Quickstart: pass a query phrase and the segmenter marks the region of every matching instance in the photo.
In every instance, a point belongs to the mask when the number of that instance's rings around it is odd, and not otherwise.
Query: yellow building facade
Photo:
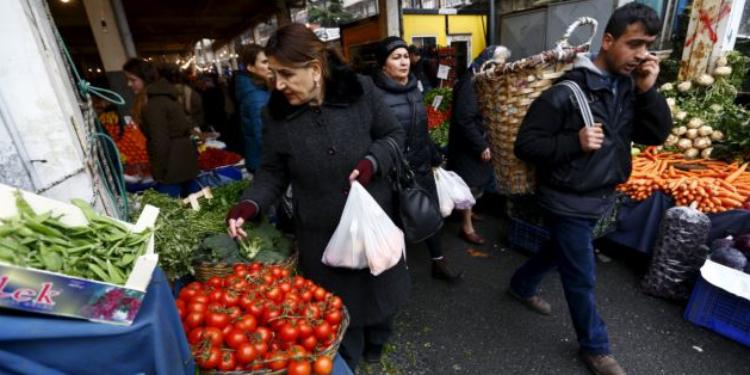
[[[467,64],[482,52],[486,46],[487,24],[487,16],[480,14],[438,14],[437,11],[430,13],[423,10],[412,10],[404,9],[402,16],[403,38],[407,43],[419,46],[434,44],[438,46],[462,46],[466,42]]]

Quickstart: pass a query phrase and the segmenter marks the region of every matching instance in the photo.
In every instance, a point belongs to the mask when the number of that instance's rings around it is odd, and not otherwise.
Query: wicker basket
[[[350,322],[350,318],[347,308],[342,307],[343,317],[336,334],[336,340],[331,345],[317,355],[325,355],[334,360]],[[287,373],[286,369],[276,371],[266,370],[250,371],[233,371],[229,372],[207,371],[200,371],[201,374],[232,375],[282,375]]]
[[[223,277],[229,276],[233,271],[233,265],[226,263],[213,263],[203,262],[195,265],[195,278],[199,281],[204,282],[214,276]],[[277,264],[293,272],[297,269],[299,255],[297,251],[294,251],[291,255]]]
[[[473,79],[481,111],[487,127],[499,192],[507,195],[532,193],[535,185],[535,176],[531,167],[515,157],[513,149],[518,131],[530,105],[538,97],[568,70],[572,69],[572,63],[578,54],[589,50],[591,41],[596,32],[597,20],[583,16],[571,24],[555,48],[530,57],[509,63],[497,64],[490,62],[486,63]],[[581,25],[592,25],[591,38],[585,43],[578,46],[571,46],[568,40],[573,31]]]

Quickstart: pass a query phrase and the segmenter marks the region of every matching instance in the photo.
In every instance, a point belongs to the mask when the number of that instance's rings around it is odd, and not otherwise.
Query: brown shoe
[[[611,354],[590,354],[582,352],[580,354],[581,358],[593,374],[598,375],[626,375],[625,371]]]
[[[487,242],[486,241],[483,237],[479,236],[476,232],[468,233],[461,229],[459,232],[458,236],[462,239],[470,243],[478,245],[483,245]]]
[[[520,302],[526,306],[530,309],[540,314],[545,315],[551,315],[552,313],[551,305],[543,299],[536,295],[529,298],[524,298],[520,296],[514,292],[510,289],[506,292],[512,297]]]

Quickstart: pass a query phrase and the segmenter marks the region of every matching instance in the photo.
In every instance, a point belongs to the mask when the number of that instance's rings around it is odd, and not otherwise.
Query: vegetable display
[[[226,227],[224,220],[227,212],[239,199],[243,191],[249,184],[245,181],[238,181],[212,189],[213,200],[201,201],[201,211],[195,211],[184,205],[180,199],[176,199],[149,189],[141,194],[133,196],[131,200],[137,205],[129,212],[140,212],[139,207],[149,204],[160,208],[160,214],[156,224],[155,241],[155,249],[159,256],[159,263],[166,274],[172,280],[181,276],[194,273],[193,264],[193,252],[205,237],[218,233],[225,233]]]
[[[731,268],[750,274],[750,233],[745,233],[734,238],[730,237],[714,240],[711,245],[711,260]]]
[[[685,81],[677,83],[666,83],[659,89],[666,98],[672,113],[674,128],[664,144],[669,150],[681,153],[690,159],[699,158],[707,159],[711,158],[729,161],[738,160],[750,161],[750,112],[734,102],[745,76],[749,59],[738,52],[732,52],[718,59],[712,75],[705,74],[692,81]]]
[[[265,221],[248,223],[244,228],[249,236],[238,244],[232,239],[227,237],[225,219],[227,213],[240,198],[241,194],[249,185],[247,181],[238,181],[212,189],[213,199],[200,202],[201,210],[195,211],[183,204],[181,200],[150,190],[132,198],[139,205],[149,204],[160,208],[160,215],[156,225],[155,248],[159,256],[159,263],[168,277],[173,280],[182,276],[195,273],[193,265],[199,262],[230,263],[257,260],[266,263],[279,263],[287,258],[291,251],[291,243],[272,225]],[[141,211],[137,208],[130,211],[135,213]]]
[[[633,169],[631,177],[626,183],[619,185],[617,189],[637,201],[645,200],[655,191],[661,191],[672,196],[677,206],[686,206],[695,203],[699,210],[705,213],[714,213],[743,207],[743,203],[750,198],[750,174],[747,170],[748,163],[740,165],[736,163],[730,164],[718,161],[702,160],[688,160],[685,156],[669,152],[657,152],[655,147],[649,147],[633,159]]]
[[[204,283],[193,282],[181,290],[176,301],[177,309],[197,363],[202,370],[235,371],[248,371],[262,373],[269,371],[284,371],[288,374],[308,374],[327,375],[333,371],[332,358],[349,321],[342,300],[311,281],[298,276],[292,276],[289,270],[276,266],[265,266],[257,262],[250,264],[235,264],[231,275],[224,278],[212,277]]]
[[[439,146],[443,147],[447,145],[448,141],[448,134],[450,123],[452,99],[452,90],[449,88],[436,88],[427,92],[424,97],[424,104],[426,107],[429,133],[433,141]],[[436,109],[433,104],[437,95],[443,97]]]
[[[240,155],[232,152],[210,147],[207,147],[199,153],[198,163],[201,170],[210,170],[221,167],[233,165],[239,162],[242,158]]]
[[[23,198],[20,193],[16,192],[16,205],[19,212],[17,216],[0,220],[0,261],[15,265],[62,273],[67,275],[122,285],[126,282],[137,258],[145,253],[151,233],[150,229],[136,234],[114,219],[95,213],[88,203],[76,199],[70,202],[80,208],[88,221],[88,225],[71,227],[64,224],[49,212],[41,214],[36,213]]]

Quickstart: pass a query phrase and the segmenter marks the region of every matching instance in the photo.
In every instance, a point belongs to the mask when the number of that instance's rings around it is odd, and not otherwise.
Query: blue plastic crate
[[[542,227],[531,224],[523,220],[511,217],[509,218],[507,235],[508,243],[512,248],[528,252],[534,254],[540,251],[545,244],[549,241],[550,235],[548,231]]]
[[[750,301],[743,299],[725,291],[709,283],[700,277],[697,281],[692,292],[688,305],[684,314],[685,319],[695,324],[706,328],[750,347]]]

